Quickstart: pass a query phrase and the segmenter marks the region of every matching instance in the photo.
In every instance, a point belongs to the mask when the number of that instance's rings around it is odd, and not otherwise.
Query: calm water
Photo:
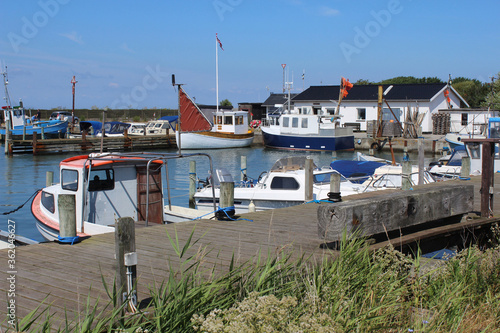
[[[71,156],[80,155],[75,153],[34,156],[29,154],[16,155],[10,158],[4,155],[4,148],[2,144],[0,155],[0,214],[13,210],[22,204],[37,190],[45,187],[46,171],[54,171],[54,182],[59,182],[58,166],[60,161]],[[260,148],[248,148],[213,150],[209,152],[214,164],[214,169],[223,167],[231,173],[236,181],[240,180],[240,160],[243,155],[247,155],[247,176],[257,178],[261,172],[269,169],[279,158],[293,155],[308,156],[312,157],[316,165],[321,166],[329,165],[332,160],[332,154],[324,152],[297,152]],[[168,162],[172,203],[176,205],[188,206],[189,174],[189,159],[177,159]],[[25,206],[18,211],[9,215],[1,215],[0,230],[6,230],[7,220],[10,219],[16,222],[16,233],[23,236],[40,241],[44,240],[36,229],[35,220],[30,210],[31,200]],[[208,176],[209,165],[207,157],[196,157],[197,165],[197,177],[203,179]],[[353,159],[355,152],[339,152],[336,159]],[[386,153],[377,156],[390,159],[390,154]],[[399,153],[395,159],[400,162],[402,157]],[[177,152],[174,150],[165,150],[161,152]],[[188,153],[197,151],[184,151]],[[409,156],[413,159],[417,157]]]

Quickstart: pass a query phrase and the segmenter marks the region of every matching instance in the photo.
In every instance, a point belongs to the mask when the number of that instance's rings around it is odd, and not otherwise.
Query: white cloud
[[[120,48],[130,53],[135,53],[135,51],[129,48],[127,44],[126,43],[122,43],[120,46]]]
[[[340,14],[340,11],[336,9],[325,6],[324,6],[320,8],[320,14],[323,16],[336,16]]]
[[[63,33],[59,34],[59,35],[69,39],[70,40],[80,44],[84,44],[84,43],[81,36],[79,34],[78,36],[76,31],[72,31],[71,33]]]

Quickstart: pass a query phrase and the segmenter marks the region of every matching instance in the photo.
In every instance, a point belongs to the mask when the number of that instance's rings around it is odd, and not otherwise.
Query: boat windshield
[[[294,156],[292,157],[287,157],[279,159],[272,167],[270,171],[273,172],[283,172],[296,170],[305,169],[305,165],[306,159],[308,157],[302,156]],[[313,168],[317,168],[317,167],[313,162]]]

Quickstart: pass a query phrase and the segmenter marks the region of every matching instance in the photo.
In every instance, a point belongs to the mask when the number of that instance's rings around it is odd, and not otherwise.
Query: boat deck
[[[318,203],[309,204],[263,212],[252,213],[241,216],[249,220],[227,221],[202,220],[175,224],[136,228],[136,247],[138,255],[137,275],[139,300],[149,297],[148,288],[160,284],[169,274],[169,259],[174,266],[178,265],[175,251],[168,238],[168,233],[174,240],[177,236],[181,248],[194,232],[193,240],[200,240],[186,253],[200,258],[203,267],[210,268],[215,265],[218,272],[226,271],[233,255],[239,264],[260,256],[275,255],[289,250],[298,255],[304,253],[317,259],[333,254],[330,250],[320,248],[321,241],[318,237],[317,216]],[[50,313],[54,315],[54,323],[63,322],[66,310],[69,319],[78,318],[88,303],[93,304],[99,300],[103,305],[108,299],[102,280],[112,287],[116,267],[114,233],[92,236],[76,245],[63,245],[55,243],[45,243],[15,248],[15,268],[7,267],[7,250],[0,250],[4,262],[0,277],[0,304],[7,304],[7,296],[10,286],[6,279],[15,275],[15,283],[16,317],[21,318],[44,302],[43,308],[50,305]],[[476,224],[489,224],[500,220],[500,202],[498,198],[494,208],[496,218],[475,220]],[[480,210],[479,188],[481,181],[480,177],[473,177],[469,182],[475,185],[475,210]],[[344,199],[353,200],[381,195],[389,192],[379,191],[349,197]],[[495,184],[495,194],[500,193],[500,175],[497,174]],[[462,181],[451,181],[431,184],[425,186],[438,186]]]

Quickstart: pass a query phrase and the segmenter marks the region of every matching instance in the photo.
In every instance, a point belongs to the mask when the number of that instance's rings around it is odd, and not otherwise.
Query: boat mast
[[[5,72],[1,73],[3,77],[4,84],[5,94],[4,100],[6,101],[6,107],[4,111],[4,120],[7,126],[7,120],[10,120],[10,125],[12,129],[13,127],[12,120],[10,116],[10,110],[12,109],[12,105],[10,99],[7,86],[8,86],[7,66],[5,66]]]

